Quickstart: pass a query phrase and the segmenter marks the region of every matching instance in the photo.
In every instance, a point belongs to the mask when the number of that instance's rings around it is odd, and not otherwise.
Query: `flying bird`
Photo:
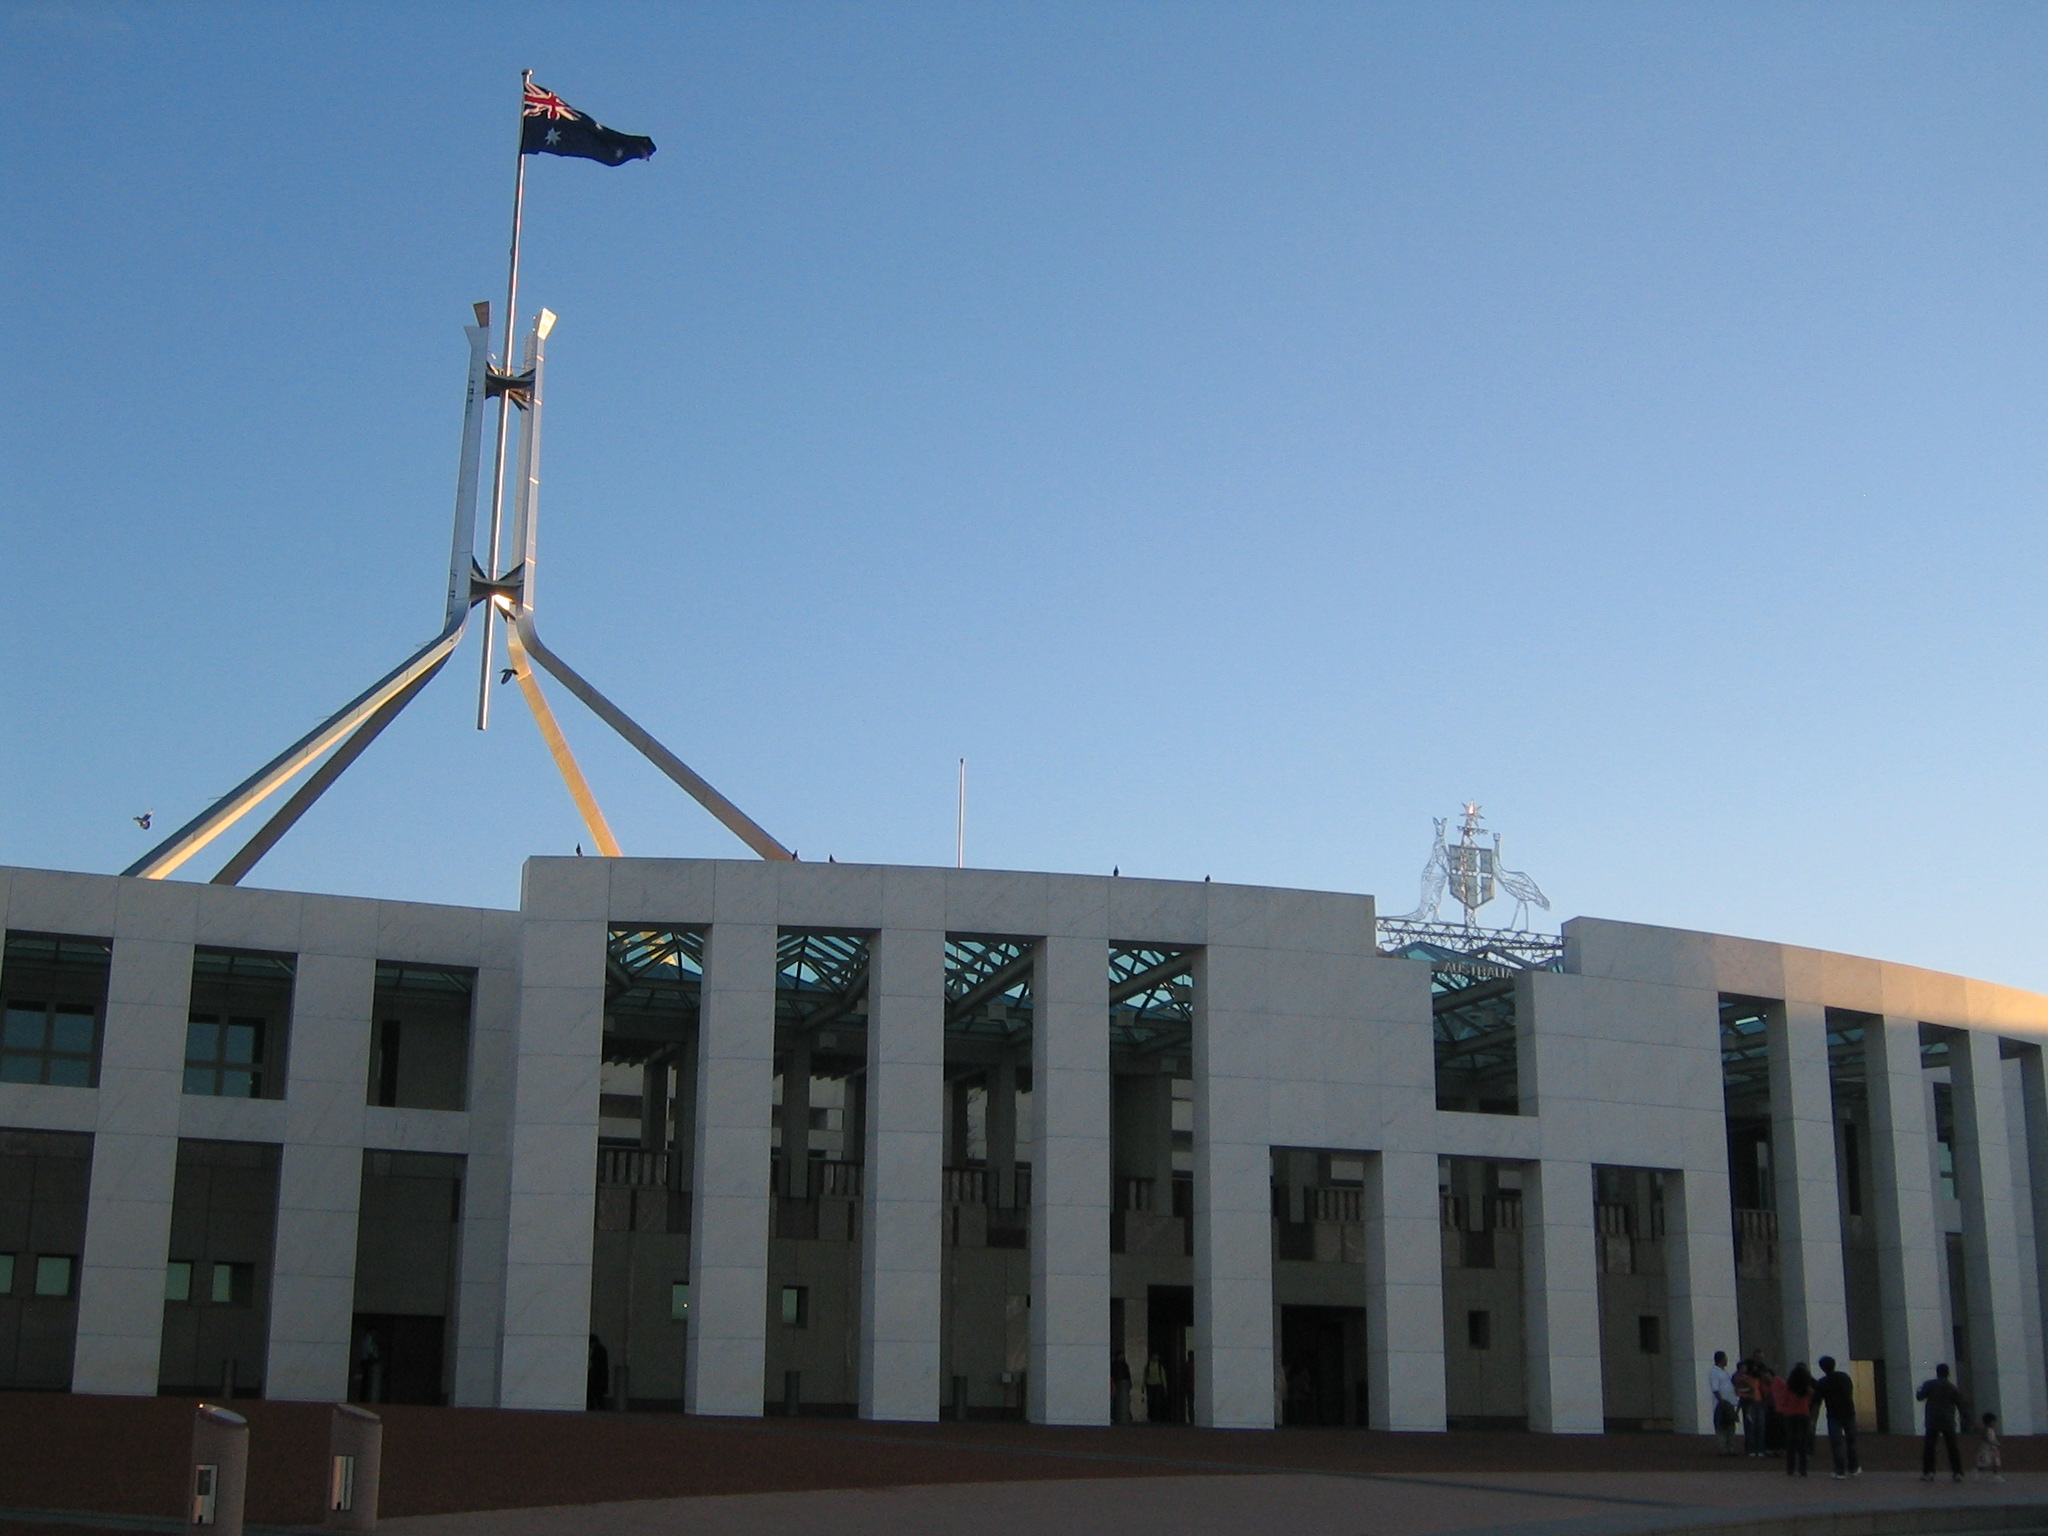
[[[151,828],[153,816],[153,809],[131,818],[141,829],[146,831]]]

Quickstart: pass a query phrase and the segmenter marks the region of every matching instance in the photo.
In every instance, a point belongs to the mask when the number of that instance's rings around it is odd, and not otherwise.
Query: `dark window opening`
[[[1511,1115],[1521,1113],[1516,992],[1512,976],[1479,977],[1452,970],[1433,970],[1433,1017],[1437,1106],[1439,1110]]]
[[[1490,1350],[1491,1346],[1491,1313],[1483,1310],[1474,1310],[1467,1313],[1467,1347],[1476,1351]]]
[[[1639,1315],[1638,1320],[1638,1339],[1640,1352],[1646,1355],[1657,1355],[1662,1353],[1662,1319],[1655,1315]]]
[[[456,1110],[465,1108],[474,972],[467,969],[379,961],[377,972],[370,1077],[370,1102],[381,1107]]]

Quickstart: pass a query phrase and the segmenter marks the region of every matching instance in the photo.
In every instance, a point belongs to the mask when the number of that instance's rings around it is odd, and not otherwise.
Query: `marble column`
[[[1364,1206],[1367,1297],[1367,1366],[1369,1409],[1372,1429],[1435,1432],[1444,1430],[1446,1413],[1442,1283],[1442,1246],[1439,1233],[1438,1158],[1433,1152],[1382,1152],[1368,1158]]]
[[[1036,1423],[1101,1424],[1108,1420],[1110,1175],[1108,949],[1104,939],[1051,936],[1040,945],[1034,972],[1033,1086],[1036,1127],[1032,1188],[1029,1418]]]
[[[769,1182],[777,933],[772,923],[716,923],[709,932],[700,1016],[691,1266],[691,1315],[685,1390],[689,1413],[758,1418],[764,1406],[767,1256],[770,1213]]]
[[[1267,954],[1249,947],[1215,946],[1195,956],[1194,1252],[1197,1422],[1216,1428],[1268,1428],[1272,1423],[1274,1387],[1270,1137],[1266,1112],[1271,1089],[1265,1073]],[[1156,1206],[1171,1211],[1172,1079],[1162,1075],[1148,1083],[1154,1114],[1149,1148]]]
[[[1713,1433],[1706,1376],[1715,1350],[1725,1351],[1732,1362],[1741,1356],[1737,1314],[1731,1194],[1725,1160],[1710,1167],[1666,1172],[1664,1186],[1665,1235],[1674,1427],[1678,1433]]]
[[[1866,1027],[1865,1054],[1871,1122],[1872,1214],[1876,1237],[1882,1334],[1887,1369],[1888,1421],[1894,1432],[1909,1433],[1919,1418],[1912,1393],[1936,1362],[1948,1359],[1943,1304],[1943,1235],[1938,1216],[1929,1151],[1931,1140],[1920,1052],[1920,1025],[1915,1019],[1887,1015]]]
[[[1775,1184],[1782,1272],[1781,1289],[1786,1360],[1813,1363],[1822,1353],[1848,1358],[1847,1312],[1825,1009],[1816,1004],[1788,1002],[1772,1012],[1767,1029]]]
[[[1522,1237],[1527,1395],[1530,1429],[1550,1433],[1602,1433],[1604,1426],[1600,1314],[1591,1164],[1546,1160],[1525,1164]]]
[[[2006,1097],[1998,1037],[1985,1032],[1957,1030],[1949,1035],[1949,1056],[1955,1106],[1956,1183],[1963,1210],[1963,1239],[1966,1295],[1969,1312],[1970,1376],[1964,1385],[1975,1411],[1997,1411],[2002,1433],[2015,1436],[2034,1434],[2036,1414],[2023,1315]]]
[[[861,1247],[860,1413],[863,1418],[932,1421],[938,1416],[941,1300],[941,1207],[944,1128],[945,933],[934,929],[886,928],[874,941],[869,1017],[863,1229]]]
[[[184,1048],[193,955],[192,944],[121,937],[117,932],[112,951],[79,1294],[72,1391],[82,1393],[154,1396],[158,1386],[168,1246],[176,1175]]]
[[[364,1119],[376,970],[375,960],[306,954],[299,961],[294,987],[286,1100],[286,1137],[281,1159],[265,1395],[278,1400],[337,1401],[347,1398],[353,1316]]]
[[[584,1406],[588,1374],[598,1108],[607,935],[605,870],[599,860],[529,863],[522,938],[510,1168],[504,1322],[500,1348],[500,1405],[506,1407],[576,1411]]]

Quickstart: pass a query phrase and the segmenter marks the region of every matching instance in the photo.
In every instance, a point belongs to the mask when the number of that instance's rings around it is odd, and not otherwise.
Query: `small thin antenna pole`
[[[509,375],[515,371],[514,344],[522,225],[525,158],[523,148],[526,89],[531,85],[532,70],[523,71],[516,161],[515,192],[511,229],[508,278],[501,371]],[[499,578],[505,468],[511,410],[515,408],[508,394],[501,393],[493,463],[492,495],[486,575],[493,580]],[[486,603],[478,704],[477,729],[487,729],[493,665],[496,612],[495,604]]]
[[[964,846],[966,779],[966,758],[959,759],[956,825],[956,868],[964,868]]]

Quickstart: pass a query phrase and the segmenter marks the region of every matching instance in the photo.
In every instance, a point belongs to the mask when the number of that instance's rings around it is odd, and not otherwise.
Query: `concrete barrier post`
[[[248,1422],[240,1415],[215,1405],[200,1403],[194,1417],[187,1523],[195,1527],[209,1527],[219,1536],[242,1536],[248,1452]]]
[[[377,1520],[381,1469],[382,1420],[374,1413],[352,1404],[335,1404],[331,1415],[326,1524],[329,1529],[352,1532],[375,1532]]]

